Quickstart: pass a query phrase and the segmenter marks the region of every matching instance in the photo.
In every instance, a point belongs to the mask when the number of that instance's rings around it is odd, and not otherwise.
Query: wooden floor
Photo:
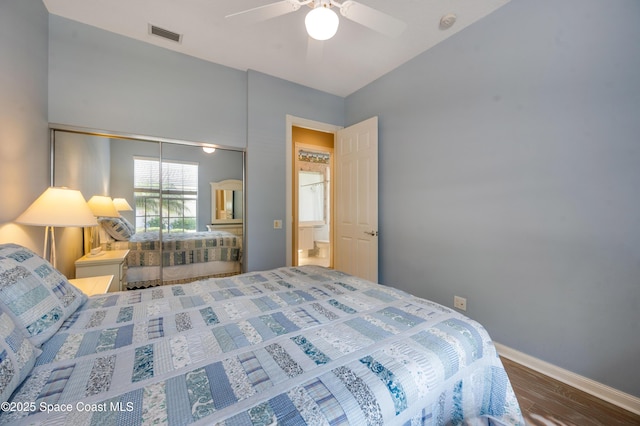
[[[522,411],[528,426],[587,426],[591,425],[614,426],[625,426],[640,425],[640,415],[634,414],[535,371],[527,368],[508,359],[501,358],[517,397]]]

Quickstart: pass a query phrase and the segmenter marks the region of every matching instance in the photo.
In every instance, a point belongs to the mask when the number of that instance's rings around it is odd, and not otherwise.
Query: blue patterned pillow
[[[131,237],[134,233],[135,235],[135,227],[123,216],[120,217],[121,220],[128,230]]]
[[[68,282],[65,276],[53,268],[51,264],[28,249],[15,244],[2,244],[0,248],[0,311],[9,314],[14,322],[21,328],[32,344],[38,347],[47,340],[59,329],[63,322],[87,300],[87,296]]]
[[[15,324],[9,315],[0,311],[0,402],[6,402],[14,391],[22,382],[34,366],[37,356],[41,353],[40,349],[35,348],[22,332]]]
[[[121,217],[115,218],[111,218],[103,217],[98,219],[98,221],[106,232],[113,238],[117,241],[128,241],[133,234],[132,229],[134,228],[126,220]]]

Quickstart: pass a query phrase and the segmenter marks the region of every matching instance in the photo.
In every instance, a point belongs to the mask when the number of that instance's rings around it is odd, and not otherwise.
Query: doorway
[[[295,144],[293,134],[293,127],[326,133],[334,137],[334,168],[331,172],[333,193],[330,202],[332,207],[331,220],[333,224],[330,235],[332,267],[347,273],[376,282],[378,278],[378,163],[378,117],[376,116],[345,128],[288,115],[286,121],[286,265],[291,266],[297,263],[298,220],[294,216],[295,210],[293,200],[294,189],[293,178]]]
[[[293,181],[294,159],[295,157],[294,152],[295,144],[293,136],[293,127],[303,128],[331,134],[334,136],[334,142],[337,132],[343,127],[295,116],[287,114],[286,117],[286,182],[286,214],[284,226],[285,230],[286,252],[286,265],[290,266],[294,265],[294,261],[297,257],[297,248],[294,243],[294,233],[297,240],[296,226],[294,228],[294,206],[293,197],[294,189]]]
[[[333,159],[334,133],[325,132],[294,126],[292,130],[293,155],[292,182],[292,214],[293,220],[292,265],[318,265],[328,267],[333,267],[333,186],[331,182],[333,174]]]

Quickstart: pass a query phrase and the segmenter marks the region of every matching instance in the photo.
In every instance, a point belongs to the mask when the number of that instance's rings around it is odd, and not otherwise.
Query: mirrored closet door
[[[198,278],[231,275],[242,272],[244,226],[242,218],[243,207],[244,151],[216,148],[196,143],[161,140],[134,136],[110,135],[64,129],[54,129],[52,139],[52,185],[80,190],[97,217],[99,226],[76,233],[65,230],[64,245],[58,248],[67,254],[62,270],[68,277],[89,276],[112,271],[105,266],[111,264],[121,268],[120,278],[122,290],[188,282]],[[238,187],[230,202],[234,202],[238,217],[230,218],[233,226],[224,228],[224,223],[215,223],[215,192],[211,190],[217,182],[236,182]]]

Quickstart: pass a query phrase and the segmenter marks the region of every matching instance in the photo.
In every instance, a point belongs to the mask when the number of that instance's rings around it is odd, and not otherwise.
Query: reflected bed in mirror
[[[86,199],[99,195],[126,199],[132,207],[132,211],[122,211],[120,217],[101,219],[101,245],[104,250],[130,250],[127,260],[127,288],[139,288],[157,285],[181,283],[204,277],[229,275],[242,272],[243,233],[242,228],[242,187],[244,172],[244,151],[218,148],[212,153],[204,153],[202,144],[178,141],[146,139],[142,137],[97,134],[57,129],[53,131],[53,152],[54,170],[52,184],[80,190]],[[210,183],[229,180],[239,183],[239,197],[233,197],[236,188],[231,188],[231,216],[239,213],[239,233],[234,229],[209,229],[213,202]],[[68,258],[70,271],[80,254]],[[73,243],[82,248],[82,240]],[[239,198],[236,206],[233,202],[233,198]]]

